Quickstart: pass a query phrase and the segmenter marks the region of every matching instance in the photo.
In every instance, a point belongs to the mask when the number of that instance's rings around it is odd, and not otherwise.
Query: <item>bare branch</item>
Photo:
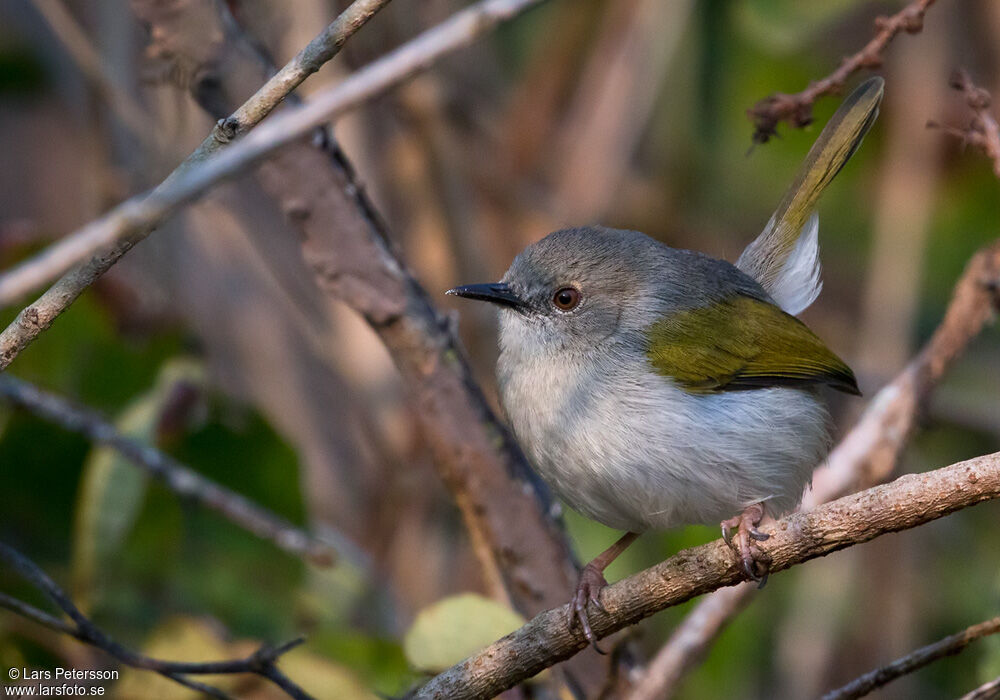
[[[356,0],[227,119],[221,120],[201,144],[152,194],[163,190],[189,168],[206,160],[241,134],[253,128],[284,101],[292,91],[327,61],[334,57],[348,39],[390,0]],[[27,309],[21,313],[29,329],[38,324],[45,325],[36,329],[34,335],[43,330],[88,286],[96,280],[136,243],[146,237],[159,222],[154,220],[144,231],[139,221],[132,231],[133,238],[118,240],[113,236],[106,241],[87,246],[64,247],[77,235],[93,227],[87,227],[64,238],[62,242],[0,276],[0,307],[7,305],[40,286],[56,278],[90,255],[96,255],[90,261],[69,272],[33,306],[40,310],[33,314]],[[0,338],[0,371],[14,358],[4,359],[9,343],[6,332]],[[116,247],[102,255],[95,254],[112,241]],[[142,194],[120,206],[141,201]],[[39,9],[52,5],[51,0],[44,0]],[[34,336],[30,334],[23,342],[30,343]],[[114,215],[114,209],[103,220]]]
[[[823,696],[823,700],[852,700],[869,694],[870,692],[942,658],[957,654],[965,649],[970,643],[987,636],[1000,632],[1000,616],[989,620],[973,625],[960,632],[923,647],[885,666],[874,670]]]
[[[994,174],[1000,178],[1000,128],[996,118],[990,110],[991,104],[991,97],[988,91],[975,85],[967,71],[959,70],[952,75],[951,86],[962,93],[974,117],[965,129],[942,125],[932,121],[927,122],[928,128],[937,128],[960,139],[963,144],[971,145],[979,149],[992,161]]]
[[[945,373],[990,319],[1000,297],[1000,240],[974,254],[956,285],[943,320],[928,343],[898,377],[875,396],[858,422],[815,473],[812,485],[799,509],[807,510],[846,494],[853,488],[871,486],[889,478],[911,433],[919,412]],[[707,597],[683,620],[650,663],[644,677],[637,685],[629,700],[669,697],[684,674],[698,663],[724,626],[747,605],[755,587],[746,584],[730,589],[720,590]]]
[[[0,560],[8,565],[69,617],[72,623],[67,623],[9,596],[0,594],[0,606],[52,629],[69,635],[84,643],[102,650],[123,664],[134,668],[153,671],[181,684],[216,698],[229,699],[228,695],[218,689],[187,678],[188,675],[208,675],[253,673],[269,679],[297,700],[309,700],[310,696],[281,673],[275,665],[279,657],[305,640],[297,639],[277,647],[265,645],[249,656],[242,659],[213,662],[172,662],[146,656],[119,644],[87,618],[56,583],[34,563],[12,547],[0,542]]]
[[[314,128],[349,111],[426,68],[444,56],[467,45],[497,25],[518,15],[543,0],[485,0],[464,10],[346,78],[335,86],[321,91],[301,107],[291,108],[250,132],[231,147],[205,158],[218,149],[210,143],[232,139],[234,122],[222,120],[204,145],[153,191],[133,197],[46,249],[43,253],[0,276],[0,301],[12,298],[43,283],[55,275],[70,270],[34,304],[24,309],[0,336],[0,367],[1,371],[89,285],[178,208],[200,197],[213,185],[262,161],[276,150],[309,134]],[[85,264],[70,268],[90,258]]]
[[[768,553],[772,558],[771,572],[776,572],[817,557],[870,540],[887,533],[909,529],[986,500],[1000,498],[1000,453],[994,453],[922,474],[905,475],[892,482],[822,505],[811,511],[795,513],[777,522],[770,530]],[[454,699],[488,698],[579,652],[588,645],[580,630],[567,627],[567,605],[541,613],[519,629],[432,679],[415,694],[417,698]],[[730,549],[721,539],[682,552],[656,566],[629,577],[605,589],[602,598],[603,609],[591,612],[591,625],[596,636],[602,638],[659,611],[715,589],[736,584],[746,578]]]
[[[67,429],[82,434],[91,440],[116,450],[132,463],[179,495],[215,511],[242,528],[290,553],[321,566],[329,566],[336,560],[333,548],[242,496],[206,478],[157,449],[121,435],[114,426],[94,411],[76,405],[8,374],[0,375],[0,396],[7,400]]]
[[[922,30],[925,13],[936,0],[915,0],[892,16],[880,16],[875,20],[876,34],[860,51],[843,59],[839,67],[825,78],[811,82],[805,90],[793,94],[777,93],[761,100],[746,112],[756,128],[752,139],[756,143],[764,143],[777,134],[777,126],[784,121],[795,127],[803,127],[813,122],[812,108],[817,99],[823,96],[840,93],[848,78],[862,69],[875,69],[881,66],[885,47],[901,32],[916,34]]]
[[[433,463],[459,508],[479,561],[489,580],[502,583],[502,593],[517,610],[530,615],[568,600],[577,576],[563,531],[552,514],[551,502],[506,429],[491,411],[468,366],[450,320],[439,313],[392,245],[390,231],[353,171],[351,163],[331,137],[293,143],[257,169],[261,184],[286,213],[290,224],[301,236],[303,255],[315,273],[316,282],[331,298],[344,302],[367,321],[390,353],[412,402],[419,427],[434,457]],[[583,659],[572,671],[575,681],[586,688],[600,688],[602,669]],[[165,40],[177,30],[151,16],[143,9],[151,0],[132,4]],[[207,95],[206,107],[237,91],[231,77],[217,75],[220,96]]]

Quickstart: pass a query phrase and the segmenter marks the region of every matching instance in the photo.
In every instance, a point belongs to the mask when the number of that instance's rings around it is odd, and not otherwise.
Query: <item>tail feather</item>
[[[875,77],[866,81],[848,97],[827,124],[808,154],[795,179],[762,233],[744,251],[735,265],[757,280],[786,312],[795,315],[807,308],[818,295],[821,287],[818,239],[818,220],[814,214],[816,204],[821,194],[858,148],[877,116],[884,85],[882,78]]]

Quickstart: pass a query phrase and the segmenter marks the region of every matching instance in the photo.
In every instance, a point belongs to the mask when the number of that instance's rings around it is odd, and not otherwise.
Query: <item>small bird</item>
[[[696,252],[671,248],[639,232],[591,226],[556,231],[520,252],[500,282],[456,287],[446,293],[498,305],[500,351],[497,372],[502,403],[513,430],[537,471],[563,501],[589,518],[627,533],[582,569],[570,610],[570,627],[579,624],[588,641],[596,646],[587,611],[590,602],[599,607],[605,568],[643,532],[690,524],[718,523],[749,578],[764,582],[769,558],[757,543],[769,537],[757,528],[764,516],[778,517],[796,508],[815,468],[829,451],[828,416],[817,388],[824,385],[852,394],[860,393],[852,370],[796,317],[818,297],[821,287],[816,204],[818,197],[859,146],[876,117],[883,92],[882,78],[871,78],[848,97],[818,137],[793,183],[764,229],[734,264]]]

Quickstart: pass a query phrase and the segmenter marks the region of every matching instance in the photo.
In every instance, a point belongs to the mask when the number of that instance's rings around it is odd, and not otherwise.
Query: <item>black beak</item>
[[[517,309],[525,307],[525,303],[506,283],[488,283],[461,286],[448,290],[446,294],[484,301],[507,306]]]

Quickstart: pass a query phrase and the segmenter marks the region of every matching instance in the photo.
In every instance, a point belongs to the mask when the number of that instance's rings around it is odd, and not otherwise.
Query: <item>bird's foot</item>
[[[765,514],[763,504],[755,504],[748,507],[739,515],[721,522],[722,535],[724,539],[739,557],[747,576],[752,580],[759,582],[758,588],[762,588],[767,580],[771,557],[756,544],[767,539],[771,536],[756,529]],[[736,529],[735,536],[732,529]]]
[[[608,584],[600,569],[590,563],[583,568],[580,574],[575,592],[570,604],[568,618],[568,625],[571,630],[579,624],[586,639],[599,654],[607,654],[598,645],[590,624],[588,614],[588,604],[592,603],[603,612],[604,608],[600,600],[600,593]]]

